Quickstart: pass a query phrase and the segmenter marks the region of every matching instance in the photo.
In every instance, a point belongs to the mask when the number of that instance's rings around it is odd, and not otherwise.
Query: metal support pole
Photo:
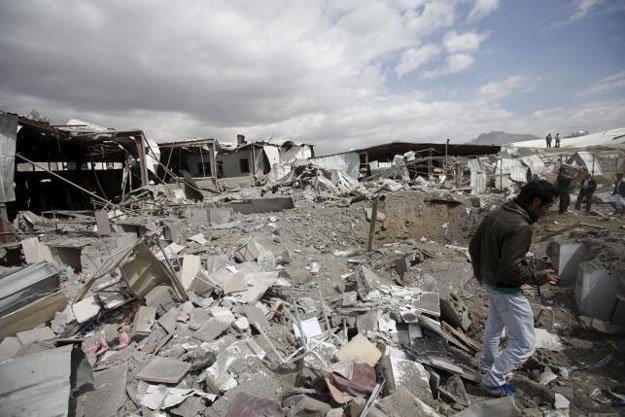
[[[370,252],[372,249],[375,230],[376,226],[377,218],[377,213],[379,201],[380,196],[376,196],[373,202],[372,210],[371,214],[370,223],[370,227],[367,245],[367,252]]]

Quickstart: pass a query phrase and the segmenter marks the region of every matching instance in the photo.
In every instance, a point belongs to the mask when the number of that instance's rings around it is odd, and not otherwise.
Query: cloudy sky
[[[232,140],[238,132],[256,140],[270,137],[295,138],[316,144],[319,154],[396,140],[461,142],[492,130],[543,135],[548,131],[565,133],[582,129],[596,131],[625,126],[625,0],[270,0],[108,1],[25,0],[0,2],[0,110],[25,114],[34,108],[60,125],[72,116],[110,127],[143,129],[149,137],[161,142],[196,137]]]

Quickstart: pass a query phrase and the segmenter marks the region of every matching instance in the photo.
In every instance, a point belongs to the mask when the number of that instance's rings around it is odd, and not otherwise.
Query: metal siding
[[[15,201],[15,194],[13,185],[14,181],[16,141],[17,133],[17,116],[5,113],[0,113],[0,202],[5,202]]]
[[[310,158],[307,162],[310,162],[326,170],[334,170],[343,171],[352,178],[358,178],[360,163],[360,155],[354,152],[349,152],[340,154]]]

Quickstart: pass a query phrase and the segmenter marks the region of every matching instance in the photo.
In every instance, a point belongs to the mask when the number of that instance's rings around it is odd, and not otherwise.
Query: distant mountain
[[[492,131],[488,133],[482,133],[476,138],[470,141],[466,142],[467,144],[488,145],[500,145],[517,142],[524,141],[540,139],[539,137],[531,134],[524,134],[510,133],[499,131]]]

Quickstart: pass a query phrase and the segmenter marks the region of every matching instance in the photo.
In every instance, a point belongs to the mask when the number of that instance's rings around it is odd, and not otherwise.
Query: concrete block
[[[233,210],[243,214],[260,213],[277,212],[295,208],[294,202],[292,197],[278,197],[274,198],[248,199],[230,203]]]
[[[156,357],[142,369],[137,376],[137,378],[148,382],[176,384],[182,380],[189,370],[191,366],[191,364],[178,360],[164,357]]]
[[[373,366],[378,362],[382,355],[381,351],[372,343],[367,338],[360,334],[357,334],[344,346],[336,353],[336,356],[339,361],[344,361],[359,360]]]
[[[208,208],[208,218],[210,225],[215,225],[228,223],[230,221],[232,210],[230,209],[218,208]]]
[[[433,399],[429,384],[429,374],[421,364],[410,360],[404,359],[389,355],[385,355],[382,359],[381,365],[383,373],[387,382],[386,387],[389,394],[396,392],[399,387],[402,386],[408,389],[412,393],[423,400],[427,403],[431,403]]]
[[[5,337],[0,344],[0,362],[13,357],[17,354],[22,345],[17,337]]]
[[[565,243],[554,240],[551,240],[549,244],[546,252],[550,257],[559,276],[564,281],[569,281],[572,285],[577,275],[577,268],[580,263],[588,260],[588,247],[581,243],[572,242],[570,243]]]
[[[580,264],[577,273],[577,280],[575,284],[575,300],[581,314],[590,317],[605,321],[610,320],[610,314],[615,304],[617,294],[625,294],[625,288],[624,282],[625,278],[625,271],[607,270],[600,263],[593,261],[590,261]],[[625,310],[621,309],[620,312],[621,316],[615,316],[613,321],[617,322],[625,319]]]
[[[155,307],[159,316],[164,314],[170,309],[176,305],[173,299],[172,291],[170,287],[161,285],[162,286],[156,286],[145,295],[145,305]]]
[[[131,333],[131,339],[137,341],[141,340],[149,335],[154,324],[156,319],[156,308],[152,306],[141,306],[136,314]]]
[[[183,262],[180,281],[181,281],[182,286],[186,291],[190,288],[193,281],[197,275],[200,270],[201,266],[201,260],[199,256],[190,254],[185,254],[183,258]]]
[[[202,341],[209,342],[215,339],[223,334],[230,327],[229,323],[216,319],[211,319],[208,321],[193,334],[195,338]]]
[[[302,394],[298,394],[286,398],[281,406],[289,408],[288,417],[326,417],[331,409],[330,405]]]
[[[180,313],[180,310],[176,308],[171,308],[163,315],[162,315],[158,321],[159,325],[165,329],[168,334],[173,334],[176,329],[177,318]]]
[[[76,319],[78,323],[83,323],[88,321],[97,316],[101,308],[98,302],[94,296],[89,296],[76,303],[72,305],[72,310]]]
[[[34,329],[17,333],[17,338],[22,345],[27,345],[34,342],[39,341],[51,340],[56,337],[55,333],[48,327],[42,327]]]

